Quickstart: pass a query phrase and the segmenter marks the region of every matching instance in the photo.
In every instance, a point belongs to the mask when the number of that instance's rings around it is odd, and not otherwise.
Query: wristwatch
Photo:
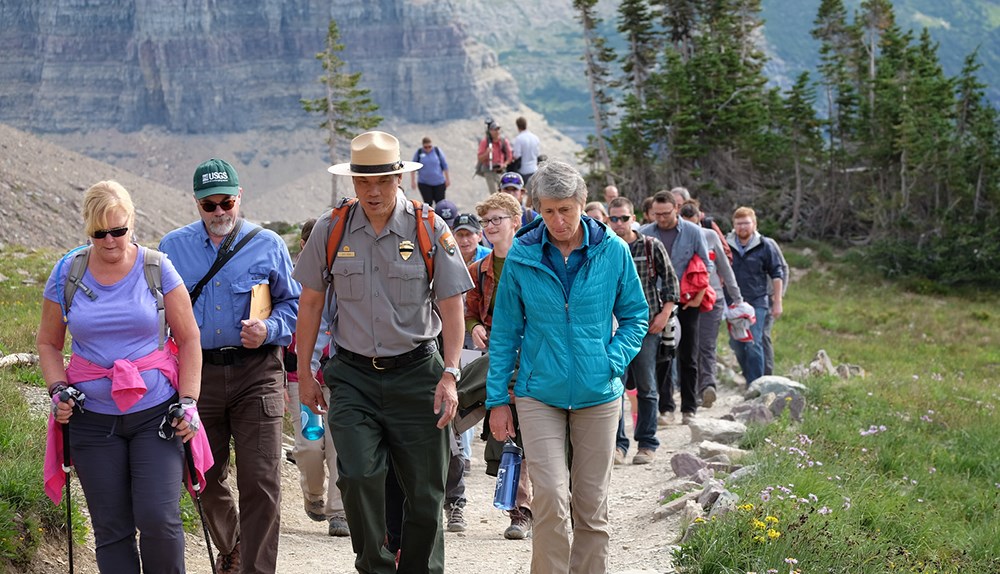
[[[456,383],[461,380],[461,371],[459,368],[451,367],[444,368],[444,372],[450,374],[454,377]]]

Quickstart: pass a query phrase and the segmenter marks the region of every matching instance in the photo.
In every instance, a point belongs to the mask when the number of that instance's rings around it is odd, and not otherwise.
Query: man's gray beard
[[[215,219],[207,225],[208,230],[211,235],[218,237],[228,235],[235,226],[235,218],[230,215],[226,215],[221,220]]]

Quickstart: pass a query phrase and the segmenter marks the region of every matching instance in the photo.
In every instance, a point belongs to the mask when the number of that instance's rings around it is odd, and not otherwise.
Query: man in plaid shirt
[[[659,442],[656,437],[658,406],[658,394],[655,376],[655,363],[662,332],[667,325],[675,304],[679,298],[678,280],[665,247],[658,239],[638,233],[633,226],[635,220],[633,203],[625,197],[617,197],[609,202],[609,227],[628,244],[638,274],[642,282],[645,296],[649,309],[649,326],[640,351],[630,364],[626,373],[627,379],[633,383],[638,393],[638,414],[634,437],[639,450],[633,459],[632,464],[647,464],[653,461]],[[623,421],[619,421],[616,460],[623,462],[628,450],[629,441],[625,435]]]

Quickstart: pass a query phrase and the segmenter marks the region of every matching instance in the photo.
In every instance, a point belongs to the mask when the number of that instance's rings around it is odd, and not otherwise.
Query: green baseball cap
[[[213,158],[199,165],[194,172],[193,181],[193,188],[196,199],[200,200],[211,195],[220,194],[239,195],[239,183],[236,171],[229,163],[223,160]]]

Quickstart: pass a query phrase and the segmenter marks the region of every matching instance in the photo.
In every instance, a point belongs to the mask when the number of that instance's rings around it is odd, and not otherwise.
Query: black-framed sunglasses
[[[615,223],[622,222],[627,222],[633,217],[630,215],[623,215],[621,216],[610,216],[609,219],[610,221]]]
[[[117,238],[123,237],[128,231],[130,229],[127,227],[119,227],[115,228],[102,230],[95,230],[92,234],[93,239],[103,239],[110,234],[112,237]]]
[[[221,207],[225,211],[231,210],[236,204],[236,197],[230,197],[218,202],[214,202],[210,200],[202,200],[199,202],[202,209],[206,212],[211,213],[215,211],[217,207]]]

